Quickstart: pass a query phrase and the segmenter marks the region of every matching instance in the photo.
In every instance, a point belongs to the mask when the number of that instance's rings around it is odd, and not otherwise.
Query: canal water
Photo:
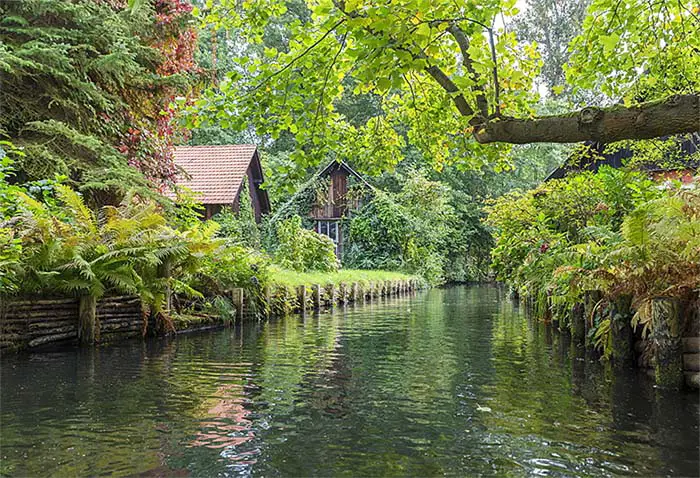
[[[72,349],[2,357],[0,392],[0,476],[242,476],[403,476],[546,475],[561,476],[666,475],[699,476],[698,394],[663,394],[636,370],[614,372],[571,351],[570,341],[543,324],[530,320],[497,287],[455,287],[333,312],[271,321],[147,342],[134,341],[91,350]]]

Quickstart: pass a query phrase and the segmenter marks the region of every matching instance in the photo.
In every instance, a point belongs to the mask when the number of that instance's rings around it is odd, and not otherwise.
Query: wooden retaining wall
[[[262,304],[257,303],[253,298],[247,297],[243,289],[234,289],[231,293],[232,300],[236,308],[239,320],[256,316],[273,317],[316,310],[349,304],[361,304],[371,302],[383,298],[404,296],[422,288],[423,284],[416,280],[397,280],[395,281],[371,281],[366,284],[355,282],[351,283],[302,285],[295,288],[277,285],[267,286],[263,292]]]
[[[50,344],[78,342],[78,298],[67,299],[52,299],[9,301],[1,305],[0,312],[0,351],[34,348]],[[107,342],[140,335],[143,329],[144,321],[140,299],[136,296],[105,297],[97,302],[96,315],[99,326],[99,342]]]
[[[700,298],[696,295],[685,300],[669,297],[655,297],[650,305],[651,312],[647,312],[653,325],[650,335],[642,339],[641,328],[633,330],[630,324],[634,312],[631,307],[631,301],[620,298],[615,301],[609,301],[602,307],[602,294],[598,290],[587,293],[583,302],[575,305],[570,309],[562,308],[558,310],[549,306],[544,317],[536,311],[530,298],[524,298],[525,307],[537,318],[551,321],[555,328],[571,334],[572,344],[592,351],[595,345],[590,328],[594,319],[601,321],[607,318],[610,322],[610,360],[614,363],[620,365],[634,364],[648,373],[660,387],[680,389],[684,384],[689,388],[700,389]],[[564,329],[559,329],[559,323],[563,317]]]
[[[686,385],[696,389],[700,388],[700,337],[685,337],[682,339],[683,349],[683,369]],[[652,378],[654,375],[654,371],[652,347],[652,340],[637,340],[634,345],[637,362],[637,367],[644,369]]]
[[[700,300],[696,305],[697,311],[689,317],[682,334],[682,363],[685,382],[688,387],[696,389],[700,389]],[[654,377],[654,363],[653,344],[651,339],[637,339],[634,344],[634,348],[637,366],[645,370],[650,376]]]
[[[234,289],[231,293],[231,298],[236,308],[239,321],[248,318],[272,317],[347,304],[370,302],[382,297],[402,296],[422,287],[418,281],[392,281],[372,282],[365,286],[361,283],[301,286],[295,289],[282,286],[271,286],[266,288],[263,294],[262,304],[245,294],[243,289]],[[79,302],[77,298],[61,299],[33,299],[9,301],[0,304],[0,352],[9,350],[32,349],[42,346],[77,343],[79,326]],[[136,295],[135,296],[106,297],[98,301],[96,308],[96,321],[99,326],[96,343],[104,343],[144,335],[148,325],[143,313],[140,299]]]

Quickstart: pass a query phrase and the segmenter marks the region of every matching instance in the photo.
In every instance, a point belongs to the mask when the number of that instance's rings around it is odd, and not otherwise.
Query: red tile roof
[[[241,144],[239,145],[204,146],[184,146],[176,147],[174,155],[175,164],[188,174],[178,174],[177,184],[188,188],[202,195],[199,198],[203,204],[232,204],[242,184],[243,180],[256,151],[256,146],[251,144]]]

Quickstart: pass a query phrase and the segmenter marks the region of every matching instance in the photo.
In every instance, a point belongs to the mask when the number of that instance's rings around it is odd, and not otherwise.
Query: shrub
[[[118,206],[105,206],[94,212],[86,206],[82,197],[68,186],[48,181],[45,187],[35,194],[41,194],[41,199],[34,198],[28,189],[16,187],[12,196],[0,196],[0,209],[4,212],[3,223],[13,223],[10,235],[0,226],[0,278],[3,282],[3,292],[21,294],[65,294],[79,297],[91,306],[93,316],[95,300],[106,293],[138,294],[156,316],[167,322],[168,291],[191,298],[222,295],[234,286],[259,291],[267,278],[267,261],[259,254],[241,246],[231,245],[217,235],[219,224],[197,222],[185,229],[179,230],[171,228],[157,206],[142,199],[134,200],[128,197]]]
[[[442,184],[428,179],[418,173],[412,173],[406,179],[400,192],[396,194],[377,191],[373,199],[364,205],[350,221],[350,231],[344,261],[349,266],[364,269],[375,269],[398,270],[421,275],[430,283],[434,284],[443,282],[450,235],[455,231],[451,227],[455,212],[449,202],[450,190]]]
[[[255,213],[251,202],[247,178],[245,178],[240,193],[239,211],[234,213],[232,209],[226,208],[212,218],[213,221],[218,223],[220,227],[218,235],[220,237],[226,238],[229,242],[247,247],[256,249],[260,247],[260,231],[255,219]]]
[[[276,232],[278,245],[274,255],[275,261],[282,267],[301,272],[312,271],[333,272],[338,270],[339,264],[335,254],[335,246],[332,240],[325,236],[303,228],[300,216],[292,216],[291,218],[281,221],[277,225]]]
[[[524,193],[512,193],[497,200],[490,206],[488,222],[495,230],[496,246],[492,252],[493,266],[499,278],[509,283],[523,295],[535,298],[540,313],[555,313],[568,310],[575,302],[581,302],[586,291],[603,291],[603,302],[611,303],[629,297],[636,312],[633,323],[649,330],[648,304],[656,297],[688,297],[700,289],[700,190],[687,188],[678,183],[663,188],[641,174],[605,168],[597,173],[589,172],[544,184],[535,190]],[[609,346],[610,326],[603,320],[597,320],[594,333],[595,343],[604,348]]]

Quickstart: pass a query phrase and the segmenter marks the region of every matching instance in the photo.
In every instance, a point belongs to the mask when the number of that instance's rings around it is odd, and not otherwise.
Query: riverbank
[[[535,321],[551,323],[554,329],[569,336],[574,346],[595,354],[609,361],[615,367],[637,367],[653,378],[658,387],[670,389],[690,388],[700,390],[700,298],[694,295],[683,300],[667,297],[653,298],[645,308],[633,309],[631,300],[606,300],[600,291],[586,293],[582,302],[576,303],[571,307],[561,306],[555,307],[549,299],[544,307],[531,297],[520,299]]]
[[[397,272],[376,270],[342,270],[332,273],[309,272],[303,273],[272,267],[270,283],[261,289],[248,290],[241,288],[232,289],[230,296],[233,307],[234,320],[225,318],[226,313],[217,312],[213,314],[177,314],[174,319],[177,332],[211,326],[217,322],[221,325],[226,325],[234,321],[252,320],[283,316],[349,304],[370,302],[379,298],[400,296],[428,287],[427,283],[422,278]]]
[[[245,320],[258,320],[359,302],[363,303],[385,297],[401,296],[426,287],[425,282],[419,278],[400,273],[384,271],[349,270],[332,273],[297,273],[277,268],[267,285],[256,288],[230,290],[226,297],[212,297],[200,303],[172,310],[165,325],[156,320],[139,296],[122,296],[104,297],[96,302],[93,327],[96,332],[93,344],[104,344],[128,338],[176,333],[227,326]],[[0,306],[0,352],[42,348],[49,346],[78,344],[82,334],[81,303],[78,298],[29,298],[1,301]],[[185,301],[170,300],[181,304]]]

